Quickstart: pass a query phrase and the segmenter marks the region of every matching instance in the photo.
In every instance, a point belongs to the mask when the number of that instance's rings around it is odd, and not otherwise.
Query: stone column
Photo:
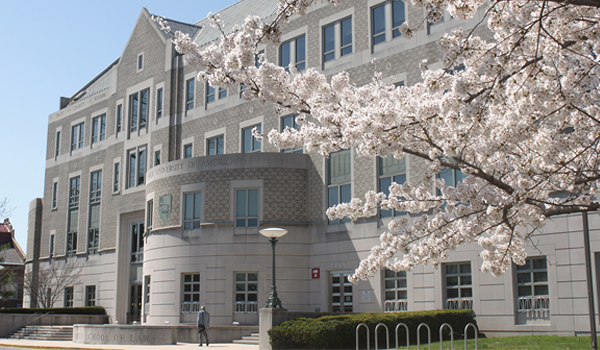
[[[259,350],[272,350],[270,343],[270,339],[267,332],[273,327],[278,325],[283,322],[287,320],[288,310],[283,308],[261,308],[259,311]]]

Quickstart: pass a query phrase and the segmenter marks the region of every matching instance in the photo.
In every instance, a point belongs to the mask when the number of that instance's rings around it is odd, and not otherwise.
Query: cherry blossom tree
[[[380,242],[359,265],[352,279],[365,279],[383,267],[400,272],[425,263],[438,264],[452,250],[465,243],[478,242],[483,260],[482,270],[498,275],[506,271],[511,262],[525,263],[527,241],[551,216],[596,210],[600,207],[596,197],[600,183],[600,97],[599,93],[600,53],[600,0],[495,0],[410,0],[414,6],[427,9],[423,21],[412,29],[405,22],[400,28],[402,35],[409,38],[426,23],[440,21],[444,10],[458,20],[471,19],[479,12],[485,18],[473,28],[448,32],[437,42],[446,69],[428,70],[426,61],[421,62],[422,82],[409,86],[396,87],[383,81],[381,73],[375,73],[371,83],[361,86],[354,85],[345,71],[328,78],[311,67],[300,73],[293,67],[281,67],[260,56],[260,65],[256,68],[255,57],[258,43],[278,45],[283,26],[294,15],[304,15],[314,0],[281,0],[277,14],[266,23],[250,15],[244,24],[226,32],[218,15],[209,15],[222,33],[221,40],[201,49],[185,34],[175,33],[176,48],[199,71],[198,78],[214,86],[226,87],[244,85],[244,98],[274,104],[278,113],[297,112],[300,129],[268,132],[269,141],[280,149],[303,145],[305,149],[325,156],[342,149],[353,148],[360,157],[393,156],[398,159],[410,155],[428,163],[426,177],[418,183],[392,184],[387,195],[370,191],[364,197],[329,209],[326,214],[332,219],[344,217],[354,219],[376,215],[378,208],[409,212],[414,219],[402,218],[391,221]],[[463,181],[453,187],[435,175],[445,169],[451,169],[464,175]],[[166,31],[169,24],[158,19]],[[474,33],[487,33],[486,39]]]

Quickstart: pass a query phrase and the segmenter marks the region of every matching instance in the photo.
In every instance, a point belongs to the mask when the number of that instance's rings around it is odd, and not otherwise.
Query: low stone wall
[[[38,314],[10,313],[0,313],[0,337],[5,337],[17,330],[23,327],[27,324],[32,325],[63,325],[86,324],[102,324],[107,323],[107,319],[106,315],[82,315],[50,314],[42,316]]]
[[[109,344],[126,345],[170,345],[179,342],[195,343],[199,341],[197,327],[193,324],[156,326],[148,325],[90,325],[78,324],[74,325],[73,338],[73,343],[86,344],[96,344],[105,345]],[[254,326],[214,326],[207,330],[208,336],[211,343],[226,343],[258,331],[258,327]]]

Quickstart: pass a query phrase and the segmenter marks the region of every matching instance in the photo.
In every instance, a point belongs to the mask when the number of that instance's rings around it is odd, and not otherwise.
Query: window
[[[49,252],[49,257],[52,258],[54,254],[54,245],[55,235],[53,234],[50,235]]]
[[[118,104],[117,106],[116,117],[116,136],[118,136],[118,133],[121,132],[122,128],[122,113],[123,107],[122,109],[122,104]]]
[[[328,207],[332,207],[341,203],[346,203],[351,201],[351,150],[342,150],[337,152],[330,154],[327,161],[328,191]],[[339,219],[329,220],[330,225],[345,223],[351,221],[347,218]]]
[[[445,185],[449,187],[454,187],[458,185],[462,181],[464,177],[461,171],[449,168],[443,168],[439,173],[437,176],[440,179],[444,179],[445,181]],[[440,197],[441,193],[440,189],[437,189],[437,195]]]
[[[146,217],[146,227],[149,232],[152,228],[153,224],[153,201],[152,199],[148,201],[147,200]]]
[[[392,1],[388,1],[371,9],[371,17],[372,45],[374,46],[387,40],[386,37],[395,38],[401,36],[400,27],[406,20],[405,9],[405,5],[403,1],[399,0]],[[391,23],[386,23],[386,12],[391,12]]]
[[[69,196],[69,203],[68,218],[66,250],[67,256],[74,256],[76,252],[77,246],[78,217],[79,202],[80,186],[80,177],[78,176],[70,179]]]
[[[352,53],[352,17],[344,19],[323,27],[323,62],[326,62],[346,55]],[[338,34],[336,39],[336,30]]]
[[[186,112],[194,108],[195,79],[193,78],[186,81]]]
[[[184,145],[183,153],[183,157],[184,159],[191,158],[193,153],[193,149],[192,144],[186,144],[188,145]]]
[[[258,189],[236,189],[236,218],[235,227],[258,227]]]
[[[290,64],[294,65],[300,71],[306,69],[306,56],[305,37],[303,34],[302,36],[283,42],[280,47],[280,66],[287,68]]]
[[[84,129],[84,123],[80,123],[72,126],[71,139],[71,151],[78,149],[83,147]]]
[[[548,311],[550,306],[549,303],[549,290],[547,264],[546,257],[530,257],[526,259],[526,263],[522,266],[516,266],[517,292],[518,299],[517,302],[517,309],[519,312]]]
[[[218,90],[218,97],[219,99],[223,99],[227,97],[227,88],[219,87]]]
[[[106,131],[106,116],[105,114],[92,118],[92,130],[91,143],[93,144],[99,141],[101,141],[105,139]]]
[[[189,230],[195,229],[199,229],[201,224],[202,194],[200,191],[195,193],[188,193],[184,195],[184,229]]]
[[[147,125],[148,115],[148,109],[149,89],[145,89],[138,92],[134,93],[129,96],[129,131],[130,135],[137,133],[143,129],[145,129]]]
[[[254,313],[258,312],[258,272],[235,272],[235,313]]]
[[[55,142],[55,161],[59,155],[60,151],[60,141],[61,131],[57,131],[56,133]]]
[[[407,276],[405,271],[397,272],[385,269],[384,272],[384,293],[385,300],[384,311],[388,312],[407,311]]]
[[[137,56],[137,71],[141,71],[143,68],[143,53]]]
[[[116,163],[114,163],[113,174],[113,193],[117,192],[119,191],[120,179],[120,163],[118,162]]]
[[[138,223],[133,225],[132,224],[131,233],[131,264],[139,263],[143,263],[144,239],[144,223]]]
[[[444,291],[445,309],[471,309],[473,306],[473,300],[471,266],[470,262],[466,262],[462,263],[451,263],[443,264],[444,282]]]
[[[88,233],[88,245],[87,250],[88,254],[97,254],[99,243],[99,228],[101,212],[100,213],[101,196],[102,170],[91,172],[90,179],[90,197]]]
[[[283,131],[287,128],[299,130],[299,126],[296,122],[296,118],[299,114],[295,114],[291,115],[282,117],[281,122],[281,131]],[[303,153],[303,147],[298,147],[296,148],[291,148],[283,149],[282,152],[287,153]]]
[[[378,175],[379,191],[389,196],[389,188],[392,182],[399,184],[404,184],[406,181],[406,165],[405,158],[397,159],[392,155],[389,155],[385,158],[378,158]],[[404,214],[407,212],[400,212],[391,209],[389,210],[380,210],[380,217],[389,217]],[[405,199],[401,197],[400,199]]]
[[[73,307],[73,298],[74,294],[73,287],[65,287],[64,292],[64,307]]]
[[[207,155],[215,155],[224,154],[224,135],[220,135],[207,139]]]
[[[57,204],[58,186],[58,182],[56,181],[53,182],[52,193],[52,202],[51,207],[52,209],[56,209],[57,208]]]
[[[141,185],[145,184],[146,164],[146,147],[142,146],[132,150],[128,151],[127,186],[127,188],[132,188]]]
[[[351,283],[348,278],[353,273],[349,272],[331,272],[331,312],[353,312],[353,288]]]
[[[157,121],[162,117],[163,105],[163,88],[159,88],[158,90],[157,88],[156,101],[156,117]]]
[[[200,303],[200,274],[183,274],[183,303]]]
[[[206,83],[206,103],[214,102],[215,100],[215,88]]]
[[[154,152],[154,166],[156,166],[160,165],[161,159],[161,151],[159,150]]]
[[[258,132],[261,132],[261,124],[258,124],[242,129],[242,153],[261,152],[261,141],[253,136],[252,131],[256,126]]]
[[[86,293],[85,302],[85,306],[95,306],[96,304],[96,286],[86,286],[85,293]]]

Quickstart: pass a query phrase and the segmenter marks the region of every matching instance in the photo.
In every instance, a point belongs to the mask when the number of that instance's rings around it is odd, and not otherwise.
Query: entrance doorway
[[[142,222],[132,223],[130,227],[130,240],[131,244],[130,249],[131,254],[129,303],[128,318],[128,323],[138,323],[141,321],[143,289],[143,253],[144,239],[143,235],[144,231],[144,223]]]
[[[353,284],[347,279],[352,275],[352,271],[332,271],[330,274],[330,296],[331,300],[330,309],[333,312],[338,312],[342,313],[353,312]]]
[[[130,303],[129,314],[130,318],[128,323],[131,323],[135,322],[139,323],[141,321],[142,299],[142,284],[132,284],[130,287]]]

